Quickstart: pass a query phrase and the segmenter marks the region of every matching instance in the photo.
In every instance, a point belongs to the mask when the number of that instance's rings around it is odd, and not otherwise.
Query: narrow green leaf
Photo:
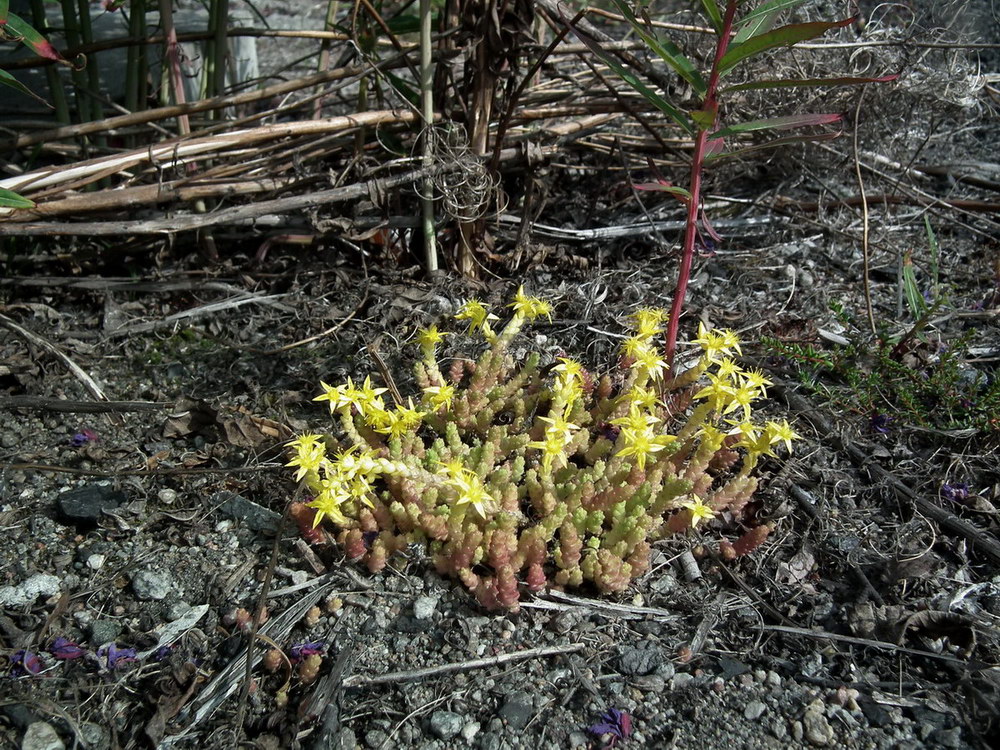
[[[797,143],[815,142],[835,139],[841,135],[841,131],[817,134],[786,136],[732,151],[711,153],[706,156],[706,162],[747,155],[757,152]]]
[[[847,26],[854,22],[852,17],[838,22],[815,22],[787,25],[751,38],[743,43],[729,48],[720,61],[719,68],[721,74],[729,70],[743,60],[773,48],[785,46],[792,46],[796,43],[817,37],[832,29]]]
[[[663,182],[655,182],[653,183],[638,183],[633,185],[636,189],[652,191],[666,192],[674,195],[685,202],[690,201],[691,197],[690,192],[686,189]]]
[[[707,90],[707,86],[704,80],[694,65],[675,44],[668,40],[659,38],[649,32],[644,25],[632,12],[624,0],[612,0],[613,4],[626,19],[644,42],[682,77],[690,84],[699,97],[703,97]]]
[[[575,26],[573,31],[581,41],[622,79],[636,90],[651,104],[656,107],[684,129],[690,135],[695,135],[695,129],[688,117],[679,109],[668,102],[650,88],[631,71],[622,64],[620,60],[611,53],[603,49],[597,41]]]
[[[778,88],[855,85],[871,83],[883,83],[897,80],[901,76],[893,74],[875,78],[861,77],[846,77],[811,79],[768,79],[749,82],[723,88],[725,93],[747,90]]]
[[[770,31],[776,19],[782,11],[800,4],[805,0],[771,0],[762,4],[737,21],[735,25],[741,27],[733,40],[733,44],[741,44],[751,37]]]
[[[4,25],[7,23],[9,11],[9,0],[0,0],[0,25]]]
[[[721,32],[723,25],[723,20],[722,15],[716,0],[701,0],[704,9],[713,27],[717,34]]]
[[[22,41],[42,57],[62,62],[62,57],[46,39],[29,24],[14,13],[8,13],[8,17],[6,27],[14,36]]]
[[[0,69],[0,85],[6,86],[17,90],[24,94],[34,98],[47,106],[51,106],[47,102],[29,89],[12,75],[6,71]]]
[[[765,130],[775,130],[788,129],[812,125],[821,125],[836,122],[842,120],[842,114],[803,114],[743,122],[723,128],[711,134],[710,138],[723,138],[741,133]]]
[[[12,191],[0,187],[0,207],[11,208],[33,208],[36,204],[32,201],[27,199]]]
[[[903,258],[902,280],[904,292],[907,301],[907,305],[913,317],[919,320],[927,311],[927,304],[919,288],[915,274],[911,255],[908,252]]]

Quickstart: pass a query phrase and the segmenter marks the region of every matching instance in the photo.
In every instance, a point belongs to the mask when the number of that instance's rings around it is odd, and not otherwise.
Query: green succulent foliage
[[[316,400],[328,403],[338,434],[305,434],[290,443],[290,465],[312,499],[292,509],[305,535],[315,541],[317,525],[330,528],[351,559],[363,559],[373,572],[382,568],[390,556],[417,544],[426,548],[439,572],[459,579],[487,609],[517,609],[521,590],[589,585],[604,593],[620,592],[649,569],[650,542],[705,524],[738,521],[758,482],[753,472],[761,459],[798,437],[787,422],[752,423],[751,404],[766,394],[763,374],[740,369],[729,355],[739,351],[739,342],[732,332],[699,329],[700,358],[688,369],[669,377],[655,342],[666,316],[661,310],[641,309],[631,316],[633,334],[625,340],[620,359],[610,373],[599,377],[569,357],[544,365],[538,352],[515,358],[511,346],[529,321],[552,314],[547,302],[517,291],[507,325],[495,331],[498,318],[480,301],[468,301],[455,316],[484,347],[476,359],[457,357],[443,370],[436,349],[450,334],[433,326],[419,333],[415,375],[420,392],[392,405],[385,403],[386,390],[366,381],[323,386]]]

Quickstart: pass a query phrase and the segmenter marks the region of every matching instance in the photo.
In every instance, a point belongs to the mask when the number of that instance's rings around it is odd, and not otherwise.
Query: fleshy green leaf
[[[701,0],[702,4],[709,19],[716,33],[720,33],[723,26],[723,20],[722,15],[716,0]]]
[[[764,130],[787,129],[812,125],[821,125],[836,122],[842,120],[842,114],[803,114],[743,122],[723,128],[711,134],[710,138],[723,138],[741,133]]]
[[[632,12],[624,0],[612,0],[615,6],[626,19],[644,42],[682,77],[688,82],[699,96],[703,97],[707,90],[707,86],[704,80],[692,62],[683,53],[678,47],[668,40],[659,38],[649,32],[642,23]]]
[[[741,44],[751,37],[770,31],[777,17],[782,11],[800,4],[805,0],[771,0],[756,8],[745,16],[737,21],[736,26],[742,26],[733,39],[733,44]]]
[[[12,191],[0,187],[0,207],[11,208],[33,208],[36,204],[32,201],[27,199]]]
[[[650,88],[630,70],[624,66],[618,58],[606,50],[594,39],[574,25],[573,30],[580,40],[621,78],[638,92],[651,104],[660,110],[678,124],[690,135],[694,135],[695,131],[694,127],[684,112],[671,104]]]
[[[758,54],[769,49],[785,46],[792,46],[796,43],[817,37],[832,29],[847,26],[854,22],[853,17],[836,22],[813,22],[787,25],[753,37],[741,44],[733,46],[724,54],[719,64],[719,70],[723,73],[730,70],[743,60]]]
[[[811,79],[768,79],[748,82],[724,88],[724,92],[732,92],[750,90],[774,88],[808,87],[854,85],[873,83],[881,83],[895,81],[901,76],[894,74],[875,78],[863,77],[846,77]]]
[[[12,75],[6,71],[0,69],[0,85],[6,86],[17,90],[24,94],[33,97],[47,106],[51,106],[47,102],[29,89]]]
[[[6,26],[8,31],[22,41],[40,56],[52,60],[63,61],[62,57],[48,41],[29,24],[14,13],[8,13]]]

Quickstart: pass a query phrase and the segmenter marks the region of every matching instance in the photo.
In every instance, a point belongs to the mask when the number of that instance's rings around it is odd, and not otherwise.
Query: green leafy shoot
[[[739,157],[765,150],[800,143],[813,143],[826,140],[832,140],[842,136],[841,130],[811,134],[793,135],[772,139],[762,143],[750,145],[745,147],[729,151],[716,150],[706,156],[706,162],[712,162],[726,158]]]
[[[709,138],[723,138],[742,133],[766,130],[781,130],[807,126],[828,124],[840,121],[843,115],[838,114],[803,114],[743,122],[723,128],[711,134]]]
[[[641,39],[658,55],[683,78],[688,82],[699,96],[704,96],[708,86],[690,59],[686,57],[678,47],[668,40],[660,39],[645,28],[644,24],[637,19],[624,0],[613,0],[614,5],[627,20]]]
[[[721,32],[723,25],[723,18],[716,0],[701,0],[704,9],[713,27],[717,34]]]
[[[750,38],[770,31],[781,12],[800,4],[805,0],[771,0],[762,4],[737,21],[734,26],[741,27],[733,39],[733,44],[741,44]]]
[[[744,60],[768,50],[779,47],[790,47],[800,42],[815,38],[832,29],[847,26],[854,22],[854,17],[835,22],[813,22],[787,25],[753,37],[742,43],[729,48],[720,61],[719,73],[726,73]]]
[[[574,26],[573,30],[580,40],[621,78],[643,96],[647,101],[669,117],[680,126],[690,135],[694,135],[695,129],[684,112],[670,103],[643,82],[634,72],[629,69],[611,52],[603,48],[599,41],[595,39],[585,32],[578,26]]]

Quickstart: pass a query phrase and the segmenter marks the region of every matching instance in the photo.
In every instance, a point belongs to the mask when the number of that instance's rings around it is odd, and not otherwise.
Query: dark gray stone
[[[508,696],[498,712],[500,717],[505,720],[510,728],[518,731],[524,728],[530,721],[534,713],[534,709],[531,696],[522,691],[515,691]]]
[[[660,649],[652,644],[642,644],[638,646],[626,646],[621,648],[619,652],[619,670],[623,675],[633,676],[646,675],[651,673],[657,669],[663,661],[663,655]]]
[[[60,515],[65,520],[78,525],[95,525],[103,513],[116,508],[125,503],[127,499],[124,493],[107,485],[89,484],[63,493],[57,497],[57,507]]]
[[[221,491],[212,496],[210,502],[214,505],[218,505],[221,513],[228,517],[241,522],[248,528],[254,531],[275,534],[282,515],[231,492]]]
[[[122,632],[122,627],[120,623],[116,621],[99,619],[92,622],[88,630],[91,643],[95,648],[109,642],[115,641]]]

